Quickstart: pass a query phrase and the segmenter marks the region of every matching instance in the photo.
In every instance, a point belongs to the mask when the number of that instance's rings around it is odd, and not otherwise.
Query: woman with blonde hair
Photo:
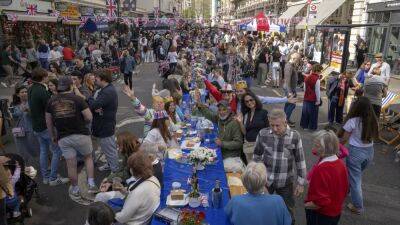
[[[94,74],[90,73],[89,73],[84,76],[84,81],[83,86],[84,86],[93,94],[96,88],[95,85],[95,78]]]

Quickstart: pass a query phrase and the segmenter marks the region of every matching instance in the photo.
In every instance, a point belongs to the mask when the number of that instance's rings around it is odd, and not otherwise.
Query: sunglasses
[[[256,101],[253,99],[248,99],[250,100],[245,100],[245,103],[248,103]]]

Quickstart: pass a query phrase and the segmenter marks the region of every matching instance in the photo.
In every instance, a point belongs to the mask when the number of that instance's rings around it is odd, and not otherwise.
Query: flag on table
[[[116,1],[114,0],[107,0],[106,3],[106,7],[108,11],[107,16],[108,14],[108,18],[113,18],[117,17],[116,13],[117,9]]]
[[[26,8],[27,9],[27,13],[28,15],[32,15],[32,16],[36,14],[37,12],[37,4],[28,4]]]

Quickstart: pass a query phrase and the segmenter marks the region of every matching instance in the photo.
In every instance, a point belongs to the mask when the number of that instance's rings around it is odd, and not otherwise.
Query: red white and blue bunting
[[[37,11],[37,4],[27,4],[26,9],[27,9],[26,13],[28,14],[26,15],[30,15],[32,16],[36,15]]]

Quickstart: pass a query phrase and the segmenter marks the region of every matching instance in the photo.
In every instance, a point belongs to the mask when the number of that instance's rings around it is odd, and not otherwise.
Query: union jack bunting
[[[49,15],[55,17],[59,17],[60,16],[60,12],[56,10],[55,10]]]
[[[7,19],[13,22],[13,23],[17,22],[18,17],[17,14],[13,13],[14,14],[7,14]]]
[[[142,17],[143,26],[144,25],[145,25],[149,22],[149,18],[146,16]]]
[[[128,18],[123,18],[122,20],[124,24],[125,24],[129,27],[130,27],[132,23],[130,19]]]
[[[138,27],[139,26],[140,18],[134,18],[134,22],[136,27]]]
[[[79,28],[83,27],[87,21],[89,17],[83,16],[82,15]]]
[[[117,5],[115,1],[116,0],[107,0],[106,4],[107,10],[107,14],[108,18],[113,18],[117,17]]]
[[[37,4],[28,4],[26,8],[27,9],[27,13],[28,15],[32,15],[32,16],[36,14],[37,12]]]

